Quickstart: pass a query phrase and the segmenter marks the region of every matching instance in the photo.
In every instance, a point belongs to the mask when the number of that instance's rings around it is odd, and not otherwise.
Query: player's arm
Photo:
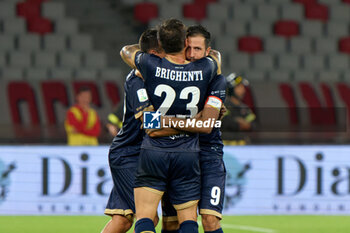
[[[163,137],[170,136],[183,133],[184,132],[173,128],[163,128],[161,129],[147,129],[146,132],[150,137]]]
[[[134,69],[136,68],[135,61],[135,56],[138,51],[140,51],[140,48],[138,44],[133,44],[135,45],[127,45],[122,48],[120,52],[120,55],[124,62],[132,68]]]
[[[214,59],[217,65],[217,74],[220,75],[221,73],[221,53],[219,51],[212,49],[211,49],[209,53],[209,56]]]

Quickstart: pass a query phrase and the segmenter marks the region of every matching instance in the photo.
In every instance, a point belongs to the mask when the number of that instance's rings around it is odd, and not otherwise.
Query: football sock
[[[205,233],[223,233],[223,232],[222,228],[220,228],[214,231],[205,231]]]
[[[198,226],[197,222],[189,220],[187,220],[180,224],[180,232],[183,233],[198,233]]]
[[[155,229],[154,224],[152,220],[148,218],[141,218],[143,219],[139,219],[135,224],[135,233],[140,233],[145,231],[150,232],[155,232]]]

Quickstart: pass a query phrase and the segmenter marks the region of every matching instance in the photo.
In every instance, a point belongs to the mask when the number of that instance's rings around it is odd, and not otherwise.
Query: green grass
[[[222,222],[224,233],[311,233],[350,233],[350,216],[224,216]],[[106,223],[111,218],[103,216],[0,216],[0,232],[3,233],[86,233],[99,233]],[[160,226],[157,226],[157,232],[160,232]],[[200,226],[199,232],[204,232]]]

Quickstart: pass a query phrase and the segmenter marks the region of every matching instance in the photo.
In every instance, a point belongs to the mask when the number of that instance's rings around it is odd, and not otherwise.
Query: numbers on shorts
[[[165,97],[162,103],[159,108],[159,112],[160,111],[162,115],[165,115],[172,105],[175,100],[176,96],[176,92],[175,91],[171,86],[163,84],[159,84],[155,89],[154,94],[159,97],[161,97],[163,93],[165,93]],[[197,105],[200,99],[200,90],[198,87],[194,86],[190,86],[185,88],[180,92],[180,97],[178,98],[186,100],[190,98],[190,94],[192,94],[192,97],[190,101],[186,106],[186,109],[190,111],[191,116],[195,116],[198,112],[198,108]]]
[[[211,191],[211,195],[212,199],[210,201],[211,204],[215,206],[219,204],[220,200],[221,193],[221,189],[217,186],[214,186]]]

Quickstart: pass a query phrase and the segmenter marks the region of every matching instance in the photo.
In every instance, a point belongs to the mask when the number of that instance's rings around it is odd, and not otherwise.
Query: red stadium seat
[[[299,26],[297,22],[290,20],[283,20],[276,22],[274,26],[274,33],[277,35],[287,37],[289,38],[290,37],[299,35]]]
[[[183,5],[183,13],[184,17],[191,19],[193,19],[199,21],[205,18],[206,18],[206,5],[204,4],[189,3]]]
[[[319,20],[326,21],[328,20],[329,15],[328,11],[328,7],[324,5],[320,4],[307,4],[309,5],[305,5],[305,15],[307,19]]]
[[[53,27],[51,21],[47,19],[38,17],[40,18],[33,18],[28,20],[28,31],[34,33],[41,34],[39,35],[44,35],[52,32],[53,31]]]
[[[105,84],[105,88],[107,95],[111,101],[113,106],[115,106],[120,102],[120,98],[119,89],[116,83],[107,81]]]
[[[349,3],[350,5],[350,0],[342,0],[342,2],[347,3]]]
[[[344,37],[346,38],[341,38],[339,41],[339,51],[343,53],[347,53],[350,54],[350,37]]]
[[[217,0],[195,0],[194,3],[198,4],[202,4],[206,5],[213,2],[217,2]]]
[[[23,123],[23,117],[28,117],[26,116],[22,116],[20,115],[19,104],[21,101],[25,101],[28,105],[30,121],[32,125],[37,125],[40,123],[38,109],[36,101],[35,94],[32,88],[28,83],[20,81],[16,81],[14,82],[10,82],[7,87],[7,90],[12,120],[14,124],[19,124]]]
[[[57,124],[57,118],[55,113],[54,104],[57,101],[64,105],[68,107],[69,106],[66,88],[64,83],[59,81],[45,81],[41,83],[42,92],[44,98],[44,102],[47,120],[48,124],[52,125]]]
[[[244,52],[251,53],[255,53],[263,51],[263,46],[262,41],[259,37],[249,36],[245,36],[247,37],[242,37],[240,38],[238,43],[239,47],[239,50]]]
[[[291,125],[297,125],[299,122],[296,103],[295,96],[293,89],[290,84],[284,83],[283,83],[279,85],[280,92],[282,97],[286,102],[288,106],[289,110],[289,120]]]
[[[321,90],[323,94],[325,101],[325,105],[327,109],[326,114],[324,117],[326,119],[324,119],[327,124],[336,124],[336,115],[334,101],[333,95],[331,90],[329,86],[325,83],[321,83],[320,86],[321,86]]]
[[[151,20],[158,17],[158,7],[155,3],[147,2],[142,2],[144,3],[139,3],[135,5],[134,10],[134,18],[140,22],[146,24]]]
[[[74,91],[75,95],[79,90],[82,87],[86,87],[90,88],[92,95],[92,101],[97,107],[101,107],[101,103],[98,89],[95,82],[91,81],[75,81],[73,84]]]
[[[299,85],[302,95],[308,106],[310,117],[310,121],[312,125],[324,125],[335,124],[335,116],[333,99],[328,99],[327,104],[328,106],[325,107],[322,105],[320,100],[311,84],[306,82],[300,82]],[[324,85],[322,89],[323,94],[325,94],[329,97],[330,97],[328,92],[331,91]]]
[[[46,2],[50,0],[27,0],[27,2],[40,3]]]
[[[337,83],[337,89],[342,100],[345,104],[347,107],[347,113],[349,123],[350,121],[350,88],[347,84],[343,83],[339,83],[338,85]]]
[[[40,3],[29,1],[25,1],[27,2],[21,2],[17,4],[17,15],[25,18],[28,19],[36,18],[40,17],[41,13],[40,11],[41,9]]]

